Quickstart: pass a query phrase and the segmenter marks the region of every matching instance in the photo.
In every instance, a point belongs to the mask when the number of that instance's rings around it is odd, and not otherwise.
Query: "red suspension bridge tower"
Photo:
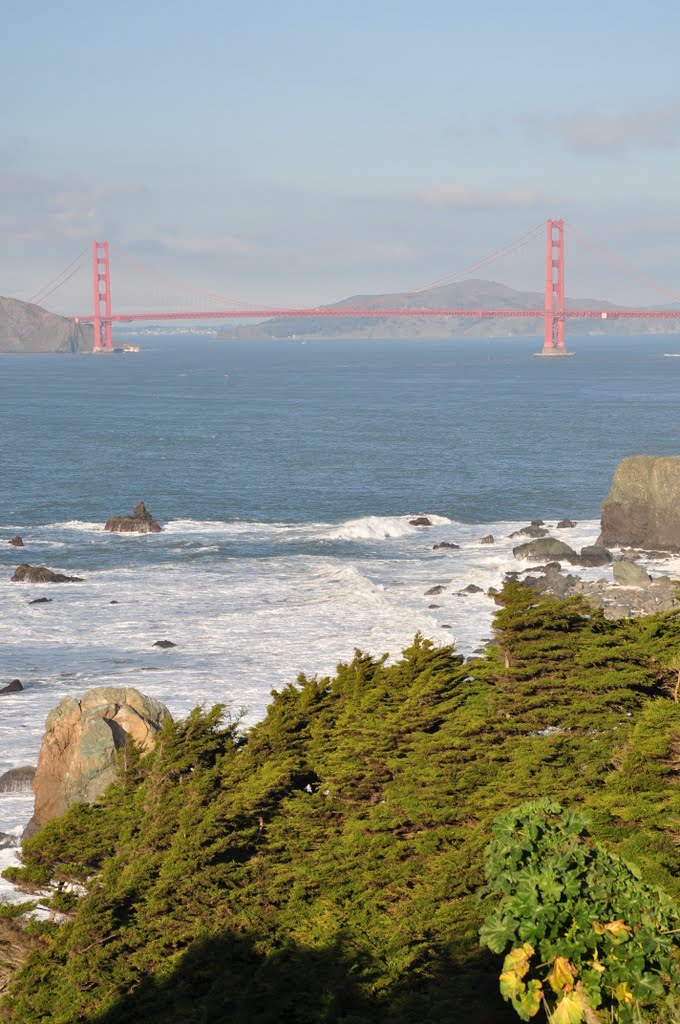
[[[564,220],[547,220],[546,254],[545,306],[544,319],[544,345],[542,351],[536,354],[542,356],[565,356],[574,354],[566,351],[564,332],[564,302],[565,298],[564,283]]]
[[[107,241],[101,242],[93,241],[94,293],[94,314],[93,318],[94,334],[94,352],[113,352],[112,333],[112,316],[109,253],[109,246]]]

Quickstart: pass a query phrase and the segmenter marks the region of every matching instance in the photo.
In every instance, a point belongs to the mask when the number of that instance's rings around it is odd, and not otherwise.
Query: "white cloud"
[[[158,239],[160,246],[168,251],[181,254],[202,256],[225,255],[243,255],[256,253],[262,251],[262,247],[237,236],[180,238],[165,236]]]
[[[92,239],[108,222],[111,209],[119,202],[137,198],[145,193],[144,186],[134,182],[99,182],[73,176],[51,178],[30,173],[0,172],[0,232],[11,241],[29,241],[42,242],[60,239],[83,241]]]
[[[612,155],[619,155],[633,150],[646,149],[670,149],[680,145],[680,102],[655,110],[635,111],[567,117],[557,121],[555,128],[558,135],[568,148],[578,152]]]
[[[518,186],[505,189],[485,189],[459,182],[443,182],[422,189],[415,193],[416,200],[429,206],[465,209],[487,209],[532,207],[542,203],[542,198],[535,186]]]

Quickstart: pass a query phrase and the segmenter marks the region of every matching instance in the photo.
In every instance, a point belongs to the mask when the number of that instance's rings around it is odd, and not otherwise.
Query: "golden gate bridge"
[[[545,275],[543,308],[456,308],[409,305],[375,306],[346,305],[302,307],[252,305],[232,302],[232,308],[173,311],[113,312],[108,241],[92,242],[93,312],[68,317],[75,324],[91,324],[94,329],[94,353],[114,352],[112,333],[113,324],[140,321],[162,322],[190,320],[270,320],[274,318],[293,319],[399,318],[532,319],[543,318],[543,347],[537,355],[555,357],[571,355],[565,347],[565,323],[572,320],[680,320],[680,308],[565,308],[565,225],[563,219],[549,219],[545,224]],[[543,229],[542,225],[504,248],[493,253],[475,265],[474,270],[498,257],[514,251]],[[61,286],[72,274],[64,276],[77,261],[58,277],[52,291]],[[419,292],[403,293],[413,297]]]

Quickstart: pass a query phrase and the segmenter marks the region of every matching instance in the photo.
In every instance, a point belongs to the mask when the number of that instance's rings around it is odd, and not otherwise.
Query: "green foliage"
[[[576,1024],[600,1008],[609,1020],[628,1024],[641,1019],[641,1010],[653,1008],[652,1020],[659,1021],[680,1009],[674,997],[680,990],[680,912],[669,894],[642,883],[637,870],[590,839],[582,815],[566,811],[554,800],[544,798],[527,802],[497,818],[484,862],[491,892],[502,897],[498,906],[486,919],[480,931],[481,941],[498,954],[510,944],[500,979],[501,992],[525,1022],[537,1013],[543,1000],[550,1006],[553,1021],[569,1020]]]
[[[359,652],[330,679],[306,679],[274,693],[266,718],[244,736],[219,706],[163,728],[154,751],[142,758],[128,750],[118,781],[95,807],[74,807],[24,845],[24,869],[59,883],[84,883],[85,890],[63,925],[43,933],[0,1007],[0,1021],[119,1024],[136,1018],[152,1024],[228,1020],[234,1024],[341,1022],[347,1024],[471,1021],[494,1024],[517,1019],[497,993],[497,958],[478,943],[479,928],[497,898],[484,890],[484,856],[495,816],[529,797],[548,796],[587,809],[596,841],[618,856],[639,862],[645,878],[677,898],[680,891],[679,794],[680,707],[668,696],[669,660],[680,647],[680,620],[669,614],[638,622],[610,623],[580,599],[560,602],[508,586],[497,619],[497,641],[486,657],[464,664],[450,647],[437,648],[418,636],[395,665]],[[517,992],[529,1010],[538,993],[530,969]],[[513,941],[510,923],[500,921],[507,943]]]
[[[33,910],[37,907],[37,901],[23,901],[16,903],[10,903],[0,902],[0,918],[5,919],[16,919],[22,917],[29,912]]]

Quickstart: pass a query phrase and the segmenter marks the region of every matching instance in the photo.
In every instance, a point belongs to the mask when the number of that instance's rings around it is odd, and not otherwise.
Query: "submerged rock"
[[[19,679],[14,679],[0,690],[0,695],[4,694],[8,694],[21,692],[25,689]]]
[[[162,531],[161,526],[156,522],[148,511],[143,501],[139,501],[131,516],[113,517],[107,520],[103,529],[112,532],[158,533]]]
[[[8,770],[0,776],[0,793],[14,793],[31,792],[33,787],[33,780],[36,769],[32,766],[24,766]]]
[[[568,518],[564,518],[557,522],[556,528],[574,528],[577,524],[576,522]]]
[[[433,545],[433,550],[439,550],[443,549],[452,550],[460,550],[460,545],[450,542],[443,541],[445,542],[440,542]]]
[[[58,573],[44,566],[36,566],[24,563],[17,567],[11,579],[12,582],[40,583],[61,583],[82,582],[83,578],[75,576],[70,576]]]
[[[430,519],[424,516],[419,516],[409,520],[409,524],[415,526],[424,527],[433,525]]]
[[[511,539],[522,536],[526,536],[532,538],[540,538],[548,535],[548,530],[540,525],[531,523],[531,525],[518,530],[510,534]]]
[[[163,722],[172,716],[164,705],[129,687],[101,687],[87,692],[80,701],[68,696],[48,715],[34,780],[35,811],[23,836],[31,836],[50,819],[62,813],[74,803],[94,803],[116,776],[116,752],[130,737],[145,751],[150,749]]]
[[[153,647],[164,649],[174,648],[177,646],[174,642],[167,640],[159,640],[154,643]]]
[[[446,590],[446,587],[443,585],[436,585],[425,591],[425,596],[440,594]]]
[[[8,541],[9,544],[15,547],[23,547],[24,545],[23,539],[18,535]]]
[[[478,543],[483,544],[495,544],[495,539],[493,535],[489,534],[479,539]]]

